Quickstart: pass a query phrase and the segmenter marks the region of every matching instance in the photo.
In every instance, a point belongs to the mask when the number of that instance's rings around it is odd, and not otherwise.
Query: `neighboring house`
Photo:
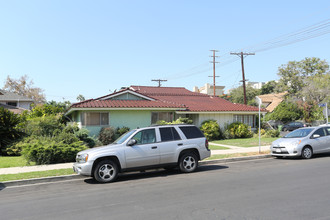
[[[261,89],[263,85],[264,85],[268,82],[264,83],[266,82],[251,82],[247,81],[246,84],[246,86],[250,86],[255,89]]]
[[[202,94],[212,95],[213,97],[214,91],[214,86],[209,84],[210,83],[206,83],[205,86],[198,88],[196,85],[193,89],[193,92],[204,93]],[[215,86],[215,94],[216,96],[220,96],[224,94],[224,90],[225,86]]]
[[[34,100],[27,97],[23,96],[10,92],[4,90],[0,90],[0,107],[2,107],[6,108],[15,113],[20,113],[24,111],[25,110],[30,110],[31,108],[31,104],[34,103]]]
[[[115,128],[125,126],[131,128],[148,126],[155,123],[160,120],[171,121],[181,117],[191,118],[196,126],[200,126],[203,121],[211,119],[217,120],[222,129],[225,125],[236,121],[245,123],[255,129],[256,123],[256,115],[258,112],[258,108],[241,104],[235,104],[223,99],[199,93],[192,92],[182,87],[159,87],[137,86],[132,86],[120,91],[94,99],[87,100],[82,102],[76,103],[71,106],[66,114],[81,127],[85,127],[89,130],[91,135],[98,135],[101,128],[111,126]],[[263,108],[262,112],[267,112]]]
[[[262,106],[269,112],[273,112],[276,107],[283,101],[285,96],[288,93],[286,92],[282,92],[284,93],[273,94],[269,94],[261,95],[257,96],[261,99],[262,103]]]

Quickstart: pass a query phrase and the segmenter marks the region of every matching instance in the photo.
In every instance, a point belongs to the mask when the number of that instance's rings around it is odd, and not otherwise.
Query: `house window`
[[[151,122],[152,124],[156,124],[157,121],[163,120],[167,122],[169,122],[173,121],[174,117],[172,116],[174,116],[173,112],[152,112],[151,117]]]
[[[238,122],[246,124],[252,128],[256,127],[254,125],[254,115],[234,115],[234,122]]]
[[[81,121],[83,126],[100,126],[109,125],[109,113],[90,112],[83,112],[81,116]]]
[[[17,107],[17,102],[7,102],[7,105]]]

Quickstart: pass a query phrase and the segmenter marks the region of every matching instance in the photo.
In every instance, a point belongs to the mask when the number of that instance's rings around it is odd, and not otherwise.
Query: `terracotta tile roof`
[[[156,100],[157,101],[139,100],[97,100],[91,99],[82,102],[76,103],[71,106],[71,108],[185,108],[185,106],[181,104],[177,104],[169,102]]]
[[[114,94],[112,94],[95,99],[88,100],[78,103],[72,105],[71,108],[175,108],[179,111],[204,112],[220,112],[224,111],[226,112],[231,111],[236,112],[243,111],[258,112],[258,107],[251,106],[240,104],[235,104],[218,97],[214,97],[204,94],[192,92],[182,87],[159,87],[137,86],[132,86],[128,89],[137,93],[155,99],[153,100],[101,100],[104,98]],[[266,111],[264,108],[262,111]],[[124,91],[122,90],[118,92]]]
[[[171,96],[209,96],[205,94],[192,92],[183,87],[157,87],[139,86],[132,86],[129,88],[136,92],[149,96],[158,96],[162,95]]]

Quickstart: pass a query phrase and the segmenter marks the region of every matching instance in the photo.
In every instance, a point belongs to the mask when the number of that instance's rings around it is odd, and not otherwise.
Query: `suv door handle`
[[[176,145],[181,146],[183,145],[183,143],[179,143]]]
[[[157,149],[157,146],[152,146],[154,147],[150,147],[153,149]]]

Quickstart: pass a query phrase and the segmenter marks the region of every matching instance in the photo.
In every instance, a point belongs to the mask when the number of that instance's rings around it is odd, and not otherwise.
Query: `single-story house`
[[[258,107],[232,103],[221,98],[199,93],[192,92],[182,87],[161,87],[139,86],[131,86],[131,87],[94,99],[86,100],[78,103],[72,104],[66,114],[68,116],[81,127],[85,127],[89,130],[91,135],[98,135],[101,128],[110,126],[115,128],[125,126],[132,129],[138,127],[150,126],[160,120],[171,121],[180,117],[185,118],[190,118],[196,126],[200,126],[203,121],[211,119],[216,120],[222,128],[227,124],[234,122],[242,122],[248,124],[252,128],[256,128],[256,115],[259,111]],[[262,112],[267,112],[263,108]]]
[[[34,103],[34,100],[30,98],[11,92],[9,92],[5,90],[0,90],[0,107],[6,108],[7,109],[15,113],[20,113],[24,111],[25,110],[31,110],[31,104]]]

